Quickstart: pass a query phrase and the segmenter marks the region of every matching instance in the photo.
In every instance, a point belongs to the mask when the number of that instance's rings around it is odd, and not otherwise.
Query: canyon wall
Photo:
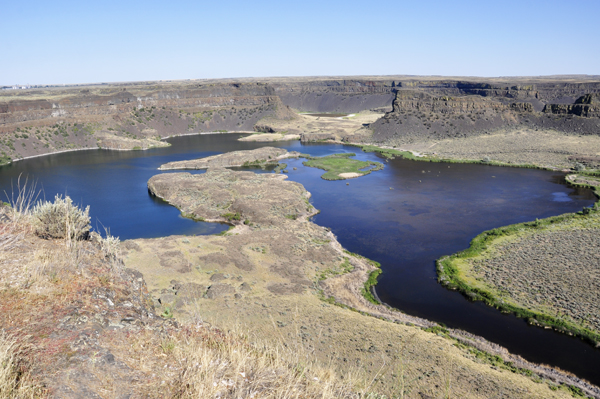
[[[550,129],[579,134],[600,134],[599,80],[590,78],[566,79],[480,79],[398,77],[240,79],[170,82],[144,82],[18,90],[5,90],[0,93],[0,162],[31,156],[78,148],[97,148],[142,149],[163,144],[160,139],[168,136],[213,131],[247,131],[260,130],[261,120],[272,119],[292,120],[297,117],[294,111],[352,113],[368,110],[387,111],[386,115],[362,130],[362,140],[378,143],[404,142],[424,138],[437,139],[482,134],[523,125],[537,129]]]

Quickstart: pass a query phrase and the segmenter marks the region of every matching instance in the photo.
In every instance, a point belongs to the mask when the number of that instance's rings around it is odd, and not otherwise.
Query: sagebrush
[[[41,237],[50,238],[82,239],[88,236],[90,229],[89,205],[84,210],[73,204],[71,198],[67,196],[63,199],[61,195],[56,195],[54,202],[42,201],[35,205],[32,210],[36,234]]]

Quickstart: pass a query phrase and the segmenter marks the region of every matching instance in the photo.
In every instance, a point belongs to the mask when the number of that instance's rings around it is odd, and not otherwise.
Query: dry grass
[[[568,159],[570,155],[585,156],[596,156],[600,151],[600,137],[593,135],[571,135],[551,130],[537,131],[523,127],[516,129],[507,129],[491,134],[468,137],[436,140],[416,140],[410,143],[403,139],[397,137],[398,141],[388,143],[404,150],[411,150],[427,154],[436,154],[438,158],[480,160],[487,157],[494,161],[516,164],[533,164],[545,167],[551,166],[563,168],[570,168],[574,166],[574,162]]]
[[[25,367],[20,363],[19,348],[15,339],[11,338],[5,333],[1,331],[0,336],[0,399],[17,398],[21,399],[32,398],[37,398],[43,396],[44,392],[40,385],[35,382],[26,371]]]
[[[281,344],[249,342],[245,335],[232,333],[224,334],[218,331],[209,329],[202,340],[186,338],[173,349],[178,362],[181,366],[181,372],[176,384],[180,390],[174,396],[184,398],[242,398],[288,399],[311,398],[317,399],[366,397],[363,389],[360,396],[356,391],[358,381],[350,377],[343,380],[337,377],[332,367],[322,367],[299,346],[293,347]],[[164,346],[165,350],[171,350],[171,343],[167,342]]]
[[[113,309],[98,308],[107,302],[93,298],[93,293],[108,289],[115,291],[114,304],[121,303],[128,298],[127,290],[120,286],[118,276],[123,269],[119,259],[119,240],[113,237],[97,238],[98,242],[61,239],[47,240],[37,237],[25,210],[22,214],[13,213],[15,229],[22,232],[12,249],[0,251],[1,277],[4,283],[15,280],[13,284],[0,291],[0,323],[11,335],[0,334],[0,398],[25,398],[42,397],[55,393],[53,389],[84,387],[105,397],[115,397],[127,387],[136,397],[213,398],[356,398],[354,379],[339,379],[331,365],[321,366],[299,347],[287,347],[283,344],[251,342],[247,335],[228,333],[196,323],[189,327],[180,327],[173,323],[151,323],[138,329],[104,330],[97,336],[98,344],[93,344],[93,349],[78,349],[75,343],[82,338],[80,330],[62,324],[74,317],[92,319]],[[113,353],[116,364],[127,364],[109,370],[101,360],[100,353]],[[50,391],[42,391],[38,382],[44,382]],[[0,227],[6,227],[8,221],[4,220]]]
[[[275,296],[263,286],[275,276],[262,270],[242,270],[233,265],[224,265],[223,271],[241,276],[248,281],[257,280],[252,290],[243,294],[247,299],[198,299],[197,316],[184,326],[155,316],[142,318],[142,311],[135,313],[132,309],[145,306],[143,297],[133,300],[133,285],[122,279],[118,239],[78,241],[69,250],[65,239],[45,240],[35,236],[33,228],[24,228],[26,233],[14,250],[0,252],[0,277],[6,289],[0,291],[0,323],[11,338],[0,346],[0,362],[7,374],[7,397],[38,397],[73,390],[84,397],[91,392],[105,398],[120,397],[126,391],[134,397],[155,398],[279,398],[284,399],[385,398],[372,392],[388,393],[390,397],[415,397],[419,393],[436,396],[489,397],[490,392],[500,392],[507,397],[562,397],[564,392],[551,392],[545,384],[536,384],[522,376],[491,369],[488,365],[475,363],[443,338],[414,328],[385,322],[326,304],[310,293]],[[138,245],[148,244],[154,253],[172,250],[177,245],[188,248],[191,256],[198,257],[202,248],[212,248],[244,236],[225,237],[193,237],[138,241]],[[212,318],[216,313],[223,318],[235,315],[257,332],[253,335],[220,331],[197,320]],[[209,274],[194,269],[184,276],[191,282],[196,275],[210,281]],[[248,250],[257,257],[257,268],[271,255]],[[41,391],[32,381],[43,381],[50,392]],[[25,227],[28,218],[18,216]],[[240,240],[243,251],[249,243]],[[169,269],[180,278],[181,272]],[[149,273],[146,278],[158,278]],[[134,322],[122,321],[134,317]]]

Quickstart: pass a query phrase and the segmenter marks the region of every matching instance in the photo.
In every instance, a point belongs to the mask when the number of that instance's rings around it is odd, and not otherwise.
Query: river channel
[[[0,193],[9,196],[19,177],[35,183],[41,198],[53,199],[56,194],[68,195],[78,204],[90,207],[93,229],[103,233],[108,228],[111,234],[122,239],[159,237],[175,234],[214,234],[226,229],[226,225],[195,222],[181,217],[178,210],[150,196],[145,185],[151,176],[160,173],[157,169],[163,163],[270,145],[319,156],[342,152],[356,152],[358,159],[385,162],[385,169],[360,178],[343,181],[326,181],[319,178],[323,171],[302,166],[302,160],[287,160],[289,179],[302,183],[313,195],[310,202],[322,212],[313,218],[314,223],[331,228],[345,248],[381,263],[383,272],[375,290],[382,301],[409,314],[432,320],[482,336],[531,361],[561,367],[600,386],[600,351],[578,339],[528,325],[525,321],[478,303],[470,302],[459,293],[447,290],[436,282],[435,259],[465,249],[473,237],[485,230],[497,227],[580,210],[594,203],[595,197],[590,190],[567,187],[563,174],[548,171],[469,164],[429,163],[397,159],[387,162],[374,153],[364,153],[355,147],[327,144],[303,144],[299,142],[259,143],[237,141],[239,134],[215,134],[170,138],[171,147],[144,151],[125,152],[105,150],[76,151],[23,160],[0,168]]]

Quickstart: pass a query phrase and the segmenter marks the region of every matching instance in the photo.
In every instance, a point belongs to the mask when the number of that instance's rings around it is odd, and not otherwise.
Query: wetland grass
[[[367,161],[362,161],[349,158],[357,155],[353,153],[344,153],[342,154],[337,154],[321,157],[312,157],[304,156],[309,159],[302,164],[306,166],[318,168],[327,171],[321,177],[326,180],[343,180],[349,177],[357,177],[369,174],[371,172],[383,169],[383,165],[379,162]]]
[[[439,282],[450,289],[457,290],[472,300],[481,301],[504,312],[512,313],[521,318],[527,319],[530,324],[552,328],[557,331],[577,336],[595,345],[600,344],[600,332],[582,324],[572,318],[551,314],[547,311],[527,307],[517,299],[507,296],[502,287],[496,286],[471,273],[474,260],[491,257],[490,253],[495,253],[499,245],[509,240],[529,236],[535,233],[544,233],[552,229],[560,232],[588,225],[593,222],[591,218],[597,219],[600,215],[600,207],[597,203],[592,207],[577,213],[571,213],[502,227],[483,232],[472,240],[469,248],[455,254],[438,259],[436,263]]]

